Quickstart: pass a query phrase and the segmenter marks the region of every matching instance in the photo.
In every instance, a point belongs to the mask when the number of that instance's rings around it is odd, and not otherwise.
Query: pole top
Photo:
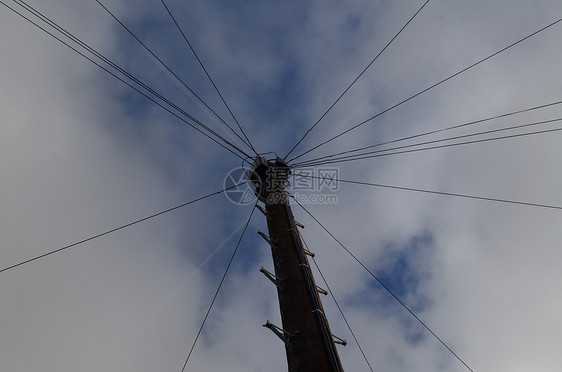
[[[269,193],[276,190],[278,185],[287,181],[291,173],[290,167],[282,158],[278,157],[277,158],[268,160],[263,157],[256,157],[255,160],[250,169],[249,179],[256,188],[255,192],[259,199],[263,201],[266,200]]]

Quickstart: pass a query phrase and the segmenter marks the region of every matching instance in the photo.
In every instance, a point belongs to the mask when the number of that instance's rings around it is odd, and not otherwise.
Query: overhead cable
[[[298,168],[338,163],[367,159],[386,156],[410,153],[444,148],[456,146],[480,143],[492,141],[509,139],[541,134],[545,134],[562,131],[562,128],[555,128],[537,131],[534,131],[481,139],[420,148],[416,148],[408,150],[396,151],[397,150],[453,140],[504,131],[524,128],[525,127],[549,124],[555,122],[562,121],[562,118],[553,119],[509,127],[486,131],[463,135],[436,140],[417,143],[373,151],[352,155],[345,156],[322,160],[299,163],[293,165],[293,168]]]
[[[438,86],[452,79],[473,68],[494,57],[511,48],[536,35],[548,29],[561,22],[562,22],[562,18],[561,18],[518,40],[482,59],[445,78],[434,84],[411,96],[378,113],[375,115],[332,137],[326,140],[306,151],[297,156],[292,158],[288,162],[295,160],[344,135],[357,128],[390,111]]]
[[[294,151],[305,138],[320,122],[331,110],[351,88],[363,75],[383,53],[413,20],[429,2],[429,0],[427,0],[417,11],[406,23],[371,61],[341,94],[335,101],[314,124],[306,132],[300,139],[285,156],[284,160]]]
[[[462,358],[458,354],[454,352],[450,346],[446,343],[425,323],[379,278],[368,268],[338,239],[309,211],[300,203],[296,200],[295,200],[298,205],[327,233],[370,275],[374,279],[413,317],[455,357],[459,361],[470,371],[474,372]]]
[[[223,275],[216,290],[212,300],[206,313],[193,343],[191,347],[187,357],[181,371],[184,372],[197,342],[203,329],[209,315],[221,288],[231,266],[239,247],[241,242],[248,227],[252,217],[257,205],[257,201],[256,201],[240,237],[237,243]]]
[[[375,144],[341,152],[323,156],[316,158],[305,160],[295,164],[299,164],[319,161],[320,160],[331,158],[341,155],[348,154],[382,146],[430,135],[452,130],[483,123],[493,120],[507,117],[536,110],[550,107],[562,104],[562,101],[553,102],[511,112],[493,116],[482,119],[470,121],[465,123],[438,129],[398,138],[393,140],[386,141]]]
[[[216,139],[210,136],[213,135],[224,142],[224,138],[197,119],[186,112],[154,90],[137,78],[89,46],[41,13],[22,1],[13,0],[19,5],[77,44],[140,86],[154,96],[180,113],[190,120],[210,133],[211,135],[203,131],[196,126],[141,90],[114,73],[57,36],[15,9],[0,0],[0,3],[19,16],[87,60],[140,94],[173,115],[180,120],[238,157],[244,160],[244,157],[227,147]],[[246,154],[235,146],[231,145],[234,149],[242,154]]]
[[[197,202],[222,193],[226,191],[237,187],[245,183],[245,182],[220,190],[192,200],[162,211],[134,221],[106,231],[65,246],[51,251],[47,253],[39,255],[35,257],[7,267],[0,270],[0,273],[2,273],[15,268],[26,264],[46,257],[66,250],[115,232],[132,226],[137,224],[171,212]]]
[[[336,298],[319,266],[314,256],[310,256],[321,277],[325,285],[340,313],[346,325],[357,345],[367,365],[371,372],[373,372],[373,369],[369,362],[363,349],[351,327],[346,317],[343,312],[343,311]],[[310,252],[310,250],[301,233],[299,234],[307,250]]]
[[[562,210],[562,206],[553,205],[529,202],[505,199],[472,195],[439,191],[417,188],[406,187],[359,181],[346,180],[338,178],[331,178],[330,181],[368,186],[373,187],[383,188],[431,194],[444,196],[448,196],[469,199],[502,203],[524,206],[534,207],[558,210]],[[300,177],[309,178],[322,179],[322,178],[305,174],[296,173],[295,175]]]
[[[117,22],[148,52],[179,82],[200,102],[209,110],[224,124],[232,130],[232,129],[205,101],[182,79],[160,58],[134,33],[115,15],[99,0],[94,0]],[[249,146],[242,138],[235,133],[242,141],[242,142]],[[249,156],[248,154],[240,150],[244,155]],[[224,141],[230,144],[225,138]]]
[[[239,138],[250,147],[253,152],[258,156],[258,154],[242,127],[221,93],[218,88],[211,76],[191,44],[188,39],[186,35],[174,16],[172,12],[165,2],[164,0],[161,0],[162,3],[172,20],[195,57],[204,71],[207,77],[213,86],[215,90],[219,96],[240,130],[246,141],[245,141],[234,131],[232,127],[225,122],[229,129]]]

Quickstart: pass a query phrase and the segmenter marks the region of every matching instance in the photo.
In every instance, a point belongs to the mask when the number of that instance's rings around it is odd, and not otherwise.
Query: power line
[[[24,2],[19,3],[14,0],[16,3],[49,25],[110,66],[115,69],[159,99],[192,121],[220,139],[224,140],[220,135],[170,101],[141,81],[95,50],[36,10]],[[162,108],[183,122],[213,141],[239,158],[244,159],[244,158],[209,135],[185,119],[142,91],[83,53],[63,40],[18,11],[6,4],[4,1],[0,0],[0,3],[19,16],[84,58],[146,98]],[[231,144],[231,146],[241,152],[237,147]]]
[[[71,40],[119,72],[168,105],[176,110],[226,143],[227,141],[217,133],[189,114],[169,100],[136,77],[102,54],[84,42],[43,14],[22,0],[13,0],[20,6]],[[52,36],[66,45],[67,44],[53,35]],[[35,25],[49,34],[51,34],[39,26]],[[97,65],[97,64],[87,57],[83,56],[87,59]],[[115,75],[106,70],[109,73],[115,77]],[[232,147],[240,151],[236,146]],[[125,82],[124,83],[130,86],[131,85]],[[105,70],[104,68],[98,65],[98,66]],[[70,47],[75,52],[74,48]],[[79,51],[78,53],[82,55]]]
[[[534,32],[520,39],[488,56],[449,76],[413,95],[403,100],[367,119],[340,133],[324,141],[310,149],[291,159],[288,161],[290,162],[299,158],[340,137],[353,130],[390,111],[413,99],[430,90],[444,83],[469,70],[498,55],[499,54],[511,48],[561,22],[562,22],[562,18],[561,18]]]
[[[184,372],[185,369],[190,358],[201,333],[212,308],[221,288],[224,281],[227,275],[232,263],[237,252],[240,244],[247,229],[257,205],[257,200],[256,203],[252,209],[252,210],[244,228],[231,257],[223,275],[220,281],[217,289],[215,293],[208,309],[203,320],[195,339],[191,347],[187,357],[181,371]]]
[[[301,138],[285,156],[284,160],[294,151],[305,138],[320,122],[331,110],[361,77],[382,54],[393,42],[421,11],[424,7],[428,4],[429,0],[427,0],[417,11],[406,23],[394,36],[385,46],[375,57],[362,71],[343,92],[336,100],[324,113],[316,122]]]
[[[426,147],[400,151],[395,151],[397,150],[430,144],[487,134],[526,127],[547,124],[554,122],[561,121],[562,118],[553,119],[509,127],[469,134],[430,141],[401,146],[358,154],[339,157],[340,158],[327,159],[323,161],[314,161],[298,163],[292,167],[296,168],[314,166],[360,160],[393,155],[403,154],[422,151],[438,149],[456,146],[480,143],[492,141],[508,139],[555,132],[562,131],[562,128],[558,128],[536,131],[515,134],[481,139]]]
[[[241,183],[206,195],[192,200],[171,208],[134,221],[109,230],[104,232],[79,241],[54,250],[49,252],[2,269],[0,269],[0,273],[2,273],[12,269],[43,258],[79,245],[96,239],[101,237],[137,224],[162,215],[181,208],[199,201],[206,199],[242,185],[244,183]]]
[[[361,353],[371,372],[373,372],[373,369],[370,364],[362,348],[345,315],[328,283],[319,266],[316,261],[314,256],[311,256],[312,260],[320,275],[326,287],[338,309],[347,327],[355,341]],[[301,233],[300,235],[301,239],[309,252],[310,250]]]
[[[358,181],[346,180],[336,178],[332,178],[329,180],[338,182],[376,187],[383,188],[432,194],[445,196],[449,196],[470,199],[502,203],[517,205],[551,209],[562,210],[562,206],[536,203],[512,200],[488,197],[455,193],[417,188],[404,187],[400,186],[382,184]],[[296,174],[297,176],[308,178],[322,179],[319,177],[300,174]]]
[[[300,203],[295,198],[295,201],[307,214],[319,224],[321,228],[329,234],[345,251],[385,289],[391,296],[433,336],[458,360],[470,371],[474,372],[462,358],[457,354],[433,331],[396,295],[395,295],[393,291],[369,269],[338,239],[313,215]]]
[[[171,11],[167,5],[164,0],[161,0],[162,3],[173,22],[181,34],[200,65],[227,109],[234,120],[238,126],[240,130],[247,142],[244,141],[229,125],[225,123],[234,134],[250,147],[257,157],[258,154],[239,122],[227,103],[214,81],[205,67],[203,63],[189,41],[186,35],[179,24],[176,20]]]
[[[381,146],[430,135],[477,124],[493,120],[507,117],[540,109],[562,104],[562,100],[532,107],[511,112],[468,122],[435,130],[425,132],[396,139],[378,143],[373,145],[366,146],[333,154],[307,160],[295,164],[295,165],[305,163],[313,162],[341,155],[347,154]]]
[[[186,83],[165,63],[139,38],[115,15],[106,7],[98,0],[95,0],[105,11],[127,31],[136,41],[158,61],[165,69],[191,93],[208,109],[223,123],[232,130],[228,124],[201,98],[191,89],[187,83]],[[239,149],[239,151],[249,158],[250,156],[242,150]],[[231,146],[235,146],[225,139],[222,139]],[[242,141],[242,142],[246,144],[243,139],[238,136]]]
[[[391,152],[385,152],[393,149],[375,151],[376,155],[358,156],[350,159],[336,160],[328,160],[316,163],[306,163],[306,165],[301,165],[297,167],[314,166],[338,163],[374,158],[386,156],[396,155],[431,150],[456,146],[480,143],[498,140],[508,139],[533,135],[543,134],[562,131],[562,128],[551,129],[517,134],[489,138],[462,142],[450,144],[439,145],[422,148],[399,151]],[[401,146],[405,148],[410,146]],[[384,153],[378,153],[383,151]]]

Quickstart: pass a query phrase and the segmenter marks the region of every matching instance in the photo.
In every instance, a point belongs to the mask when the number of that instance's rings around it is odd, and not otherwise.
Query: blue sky
[[[221,189],[226,175],[243,162],[1,6],[0,11],[0,132],[1,210],[0,262],[5,267]],[[558,348],[562,332],[560,292],[560,211],[345,184],[339,185],[336,205],[309,204],[305,207],[401,297],[404,301],[476,371],[557,371],[562,361]],[[1,274],[0,368],[9,371],[179,371],[252,207],[238,206],[220,195]],[[258,151],[274,151],[283,156],[416,11],[423,1],[262,1],[171,1],[167,2]],[[295,151],[296,155],[562,17],[560,1],[432,1]],[[560,100],[562,84],[559,43],[562,25],[557,25],[309,154],[312,158]],[[547,134],[338,164],[340,178],[345,179],[561,206],[560,131]],[[286,371],[283,344],[262,325],[268,319],[280,325],[275,288],[258,270],[261,265],[273,272],[269,247],[255,232],[267,229],[264,217],[257,211],[186,370],[198,371]],[[375,370],[461,371],[466,369],[397,304],[297,205],[294,216],[307,227],[302,232]],[[93,1],[33,0],[32,5],[223,135],[229,133]],[[108,0],[104,2],[224,119],[235,125],[157,0]],[[322,297],[333,333],[350,342],[339,350],[346,371],[368,370],[332,300]],[[561,117],[562,108],[554,106],[429,138],[434,139]],[[558,122],[540,128],[559,128]]]

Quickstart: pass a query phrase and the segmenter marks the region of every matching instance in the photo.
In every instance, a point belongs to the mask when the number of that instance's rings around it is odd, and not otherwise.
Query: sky
[[[28,15],[12,0],[2,0],[0,7],[0,169],[3,178],[0,196],[0,270],[223,189],[225,177],[243,161],[9,10],[6,4]],[[562,210],[344,183],[333,189],[304,190],[294,178],[291,191],[302,198],[305,208],[377,276],[474,371],[558,371],[562,362],[562,283],[560,246]],[[180,371],[254,204],[238,205],[221,194],[0,273],[0,369],[9,371]],[[254,146],[267,157],[284,156],[425,2],[417,1],[177,1],[166,1]],[[562,4],[556,0],[516,1],[459,1],[431,0],[290,156],[296,156],[561,18]],[[561,48],[562,26],[560,22],[294,161],[306,160],[562,100]],[[336,170],[340,179],[562,207],[561,131],[300,169],[294,172]],[[469,370],[410,315],[300,207],[293,203],[295,218],[305,226],[302,233],[374,371],[464,371]],[[265,217],[255,212],[185,370],[190,371],[286,371],[284,345],[264,324],[268,320],[281,326],[275,287],[258,270],[262,266],[273,272],[269,245],[256,233],[267,229]],[[109,15],[93,0],[28,0],[32,6],[207,125],[249,151]],[[107,0],[102,2],[231,126],[235,124],[159,0]],[[426,137],[431,140],[562,118],[561,104]],[[331,297],[321,296],[333,333],[349,342],[338,350],[346,371],[370,371]],[[476,138],[560,128],[560,121]],[[312,201],[319,195],[336,196],[334,203]],[[316,283],[326,286],[315,268]]]

